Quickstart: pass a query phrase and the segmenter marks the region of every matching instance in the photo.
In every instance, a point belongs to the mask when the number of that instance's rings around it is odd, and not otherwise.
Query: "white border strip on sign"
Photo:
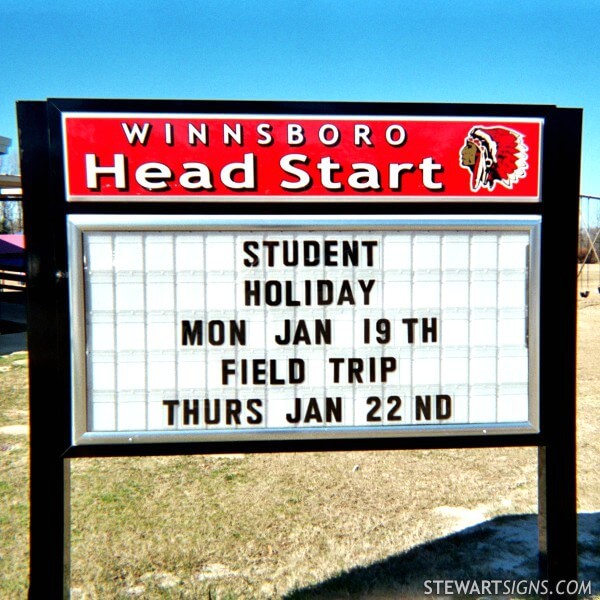
[[[432,121],[449,122],[460,121],[476,123],[482,122],[505,123],[536,123],[540,125],[538,143],[540,150],[538,174],[536,185],[538,193],[533,196],[427,196],[378,195],[372,199],[381,202],[393,202],[422,203],[435,201],[440,203],[467,202],[476,204],[505,202],[509,203],[518,202],[537,203],[541,201],[542,142],[544,122],[544,118],[508,117],[460,117],[390,115],[317,115],[280,114],[208,113],[104,112],[80,112],[68,111],[62,113],[61,118],[63,145],[63,164],[67,202],[77,201],[92,202],[117,202],[130,201],[134,198],[153,203],[160,202],[213,202],[217,203],[234,201],[244,203],[261,201],[268,202],[304,203],[313,202],[353,203],[365,201],[365,196],[359,194],[340,196],[304,195],[300,196],[259,194],[231,196],[215,196],[171,195],[167,197],[156,195],[133,196],[129,195],[112,195],[100,196],[92,194],[72,195],[69,188],[68,151],[66,144],[66,118],[74,118],[117,119],[121,118],[158,119],[254,119],[287,120],[296,119],[300,121],[322,120],[353,121],[362,119],[372,121],[395,120],[409,122]]]
[[[72,390],[72,441],[74,445],[153,443],[291,440],[312,439],[366,439],[402,437],[440,437],[461,435],[474,436],[525,434],[539,433],[539,321],[541,217],[517,215],[495,216],[435,216],[420,215],[403,218],[395,216],[349,216],[341,218],[334,216],[246,216],[242,217],[222,215],[209,216],[185,215],[69,215],[67,219],[68,231],[69,278]],[[355,427],[290,429],[215,431],[158,431],[89,432],[87,424],[86,327],[83,251],[83,236],[86,232],[145,231],[257,231],[319,229],[325,231],[351,231],[367,229],[429,231],[433,230],[486,231],[526,231],[530,232],[528,287],[528,378],[529,394],[528,407],[529,421],[520,423],[491,423],[417,426],[413,425],[387,426],[384,430],[359,426]]]

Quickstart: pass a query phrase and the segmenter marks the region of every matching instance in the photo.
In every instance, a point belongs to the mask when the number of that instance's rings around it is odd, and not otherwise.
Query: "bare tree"
[[[0,198],[0,233],[17,233],[22,231],[22,205],[20,201],[13,198]],[[15,149],[4,155],[0,155],[0,174],[17,176],[20,175],[19,155]]]
[[[16,150],[11,150],[8,154],[4,155],[0,155],[0,173],[8,175],[19,175],[20,171],[19,156]]]
[[[2,199],[0,202],[0,234],[9,233],[21,233],[23,228],[22,213],[22,205],[21,201],[13,199]]]

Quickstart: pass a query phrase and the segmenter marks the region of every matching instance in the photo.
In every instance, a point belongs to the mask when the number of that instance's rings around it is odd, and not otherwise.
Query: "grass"
[[[439,577],[536,577],[537,450],[532,448],[499,448],[385,452],[319,453],[234,456],[79,459],[72,461],[72,597],[81,599],[184,598],[219,600],[274,598],[293,600],[313,598],[407,598],[423,596],[423,580]],[[28,437],[14,425],[27,425],[27,369],[20,354],[0,358],[0,598],[26,598],[28,581]],[[579,470],[580,550],[585,576],[600,584],[600,475],[597,468],[600,445],[600,364],[596,338],[600,325],[600,304],[591,297],[579,303]]]
[[[122,589],[156,579],[177,580],[178,593],[203,594],[232,593],[245,598],[280,596],[295,588],[318,582],[332,574],[352,568],[356,564],[381,560],[428,538],[433,539],[452,530],[455,520],[451,517],[436,517],[432,507],[443,505],[452,497],[464,496],[472,483],[466,478],[456,478],[449,489],[431,490],[431,480],[461,462],[480,468],[480,451],[456,451],[414,455],[411,460],[392,453],[354,453],[335,457],[322,454],[279,456],[253,456],[243,459],[176,458],[119,460],[110,473],[102,460],[85,460],[85,470],[76,473],[73,492],[75,520],[73,534],[74,581],[84,581],[94,569],[98,574],[97,581],[108,580],[119,581]],[[407,476],[414,482],[424,463],[430,474],[420,478],[423,486],[398,485]],[[152,495],[130,485],[132,479],[153,480]],[[224,577],[206,577],[216,565],[226,565]],[[114,552],[90,553],[89,547],[103,548],[112,543]],[[477,514],[483,514],[481,503],[488,500],[489,488],[479,500]],[[169,521],[157,528],[157,513]],[[105,521],[93,517],[100,510]],[[110,477],[110,486],[107,490],[105,477]]]
[[[27,370],[24,354],[17,354],[6,357],[0,356],[0,591],[1,598],[25,598],[28,584],[28,532],[29,520],[28,487],[29,483],[28,474],[29,466],[28,441],[25,435],[28,415],[27,408]],[[4,433],[2,428],[13,427],[21,425],[21,434]]]

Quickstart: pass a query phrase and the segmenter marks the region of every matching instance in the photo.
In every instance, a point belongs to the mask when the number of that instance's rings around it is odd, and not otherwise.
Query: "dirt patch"
[[[11,425],[7,426],[0,426],[0,434],[9,435],[27,435],[29,432],[29,427],[26,425]]]

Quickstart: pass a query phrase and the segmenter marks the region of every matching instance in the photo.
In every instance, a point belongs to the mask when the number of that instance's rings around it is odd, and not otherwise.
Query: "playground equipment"
[[[588,196],[580,196],[579,218],[580,217],[579,237],[578,270],[577,274],[579,295],[583,298],[589,297],[595,282],[597,293],[600,293],[600,259],[598,250],[600,235],[600,197]]]

